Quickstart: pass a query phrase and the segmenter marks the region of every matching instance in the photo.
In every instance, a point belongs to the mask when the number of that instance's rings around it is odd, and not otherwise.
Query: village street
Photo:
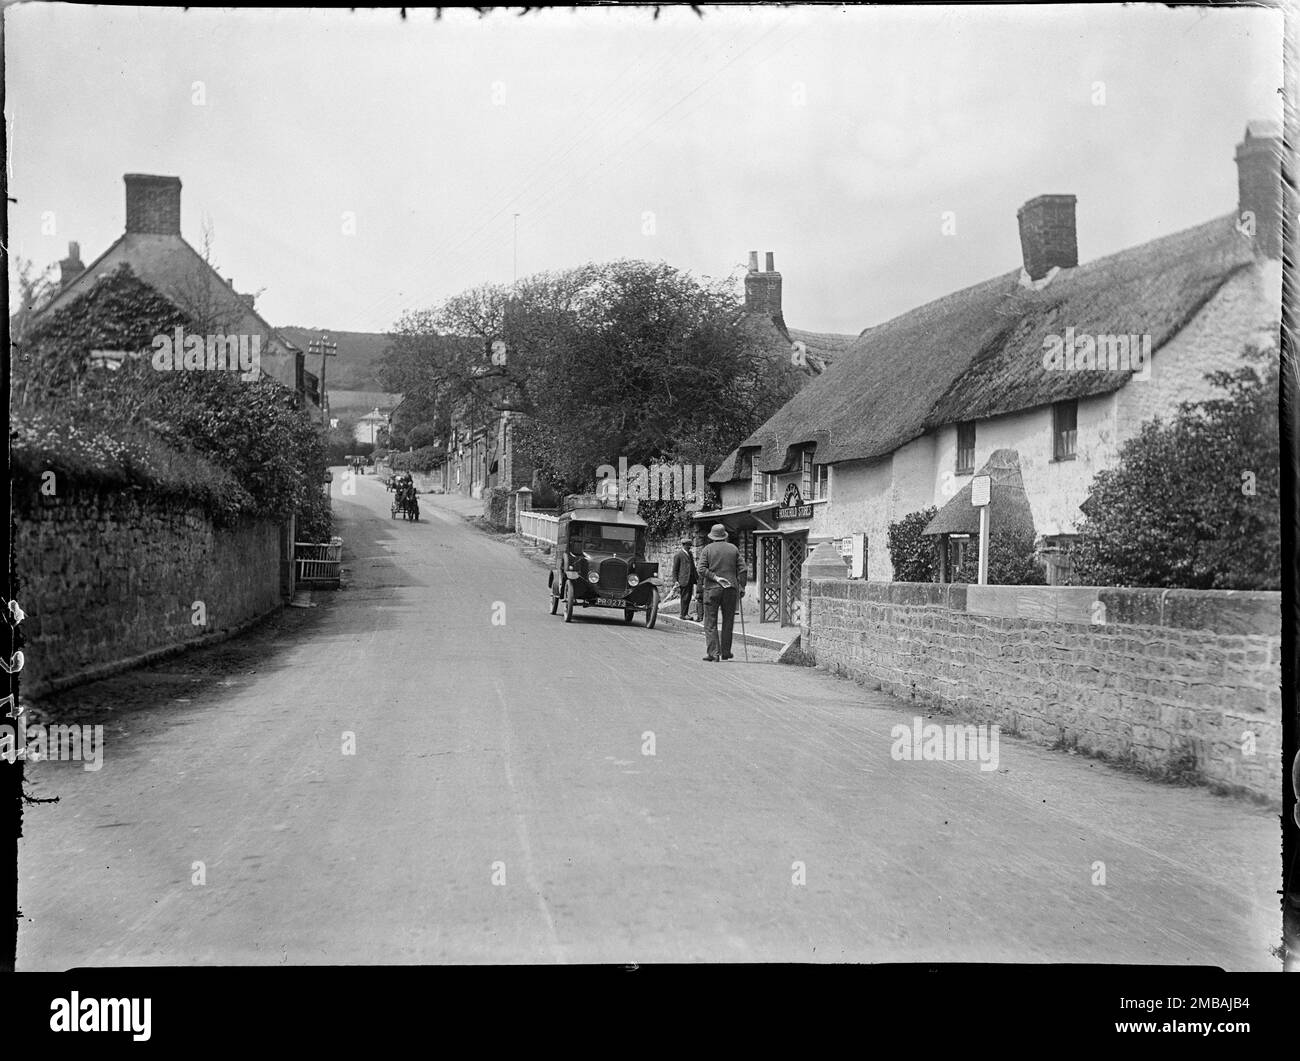
[[[890,728],[916,715],[904,704],[809,668],[777,665],[768,651],[708,666],[699,634],[592,611],[569,624],[549,614],[545,571],[435,497],[422,496],[420,523],[390,520],[390,496],[372,476],[343,498],[335,471],[334,506],[344,546],[345,588],[292,615],[291,634],[271,639],[259,664],[175,703],[171,698],[135,712],[123,737],[111,728],[102,771],[62,762],[31,767],[35,793],[62,802],[27,808],[21,851],[19,969],[114,965],[752,961],[989,961],[1205,964],[1237,969],[1276,969],[1277,813],[1200,790],[1162,785],[1003,735],[996,772],[972,762],[894,761]]]

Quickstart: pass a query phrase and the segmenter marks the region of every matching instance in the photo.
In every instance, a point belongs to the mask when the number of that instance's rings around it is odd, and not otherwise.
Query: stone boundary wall
[[[1280,593],[887,583],[830,578],[804,578],[803,649],[818,666],[882,688],[893,695],[967,720],[998,723],[1007,733],[1145,768],[1159,775],[1193,777],[1225,789],[1275,801],[1281,794]]]
[[[60,481],[57,496],[15,494],[16,566],[21,588],[18,598],[27,614],[24,624],[26,665],[22,674],[24,692],[37,696],[109,674],[127,662],[144,662],[175,649],[228,637],[282,606],[283,527],[270,520],[247,520],[234,527],[215,527],[203,511],[138,490],[101,490]],[[194,609],[201,600],[204,614]]]

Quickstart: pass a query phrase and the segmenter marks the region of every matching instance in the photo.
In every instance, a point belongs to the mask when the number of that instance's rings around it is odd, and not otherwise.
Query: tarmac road
[[[71,762],[30,766],[36,794],[62,801],[28,809],[20,856],[20,969],[59,969],[78,965],[722,961],[956,961],[1205,964],[1277,970],[1277,813],[1196,789],[1158,785],[1089,760],[1001,736],[996,771],[968,762],[893,760],[891,727],[912,724],[917,711],[884,695],[751,649],[751,662],[704,664],[700,634],[623,624],[620,612],[591,612],[568,624],[549,614],[544,572],[508,545],[468,525],[452,501],[421,496],[421,522],[391,521],[383,485],[364,476],[354,497],[341,497],[336,474],[335,500],[350,581],[276,635],[255,631],[242,640],[254,664],[181,698],[163,692],[111,730],[102,770],[92,773]]]

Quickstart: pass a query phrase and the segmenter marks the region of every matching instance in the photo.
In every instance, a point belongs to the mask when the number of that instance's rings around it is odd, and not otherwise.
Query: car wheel
[[[624,622],[628,624],[632,622],[636,613],[634,609],[624,609]]]
[[[553,615],[557,614],[560,597],[557,595],[552,588],[548,593],[550,600],[550,614]]]
[[[565,594],[565,623],[572,622],[576,593],[574,584],[571,580],[566,583]]]
[[[657,589],[652,588],[646,612],[646,625],[647,629],[653,629],[657,618],[659,603],[659,594]]]

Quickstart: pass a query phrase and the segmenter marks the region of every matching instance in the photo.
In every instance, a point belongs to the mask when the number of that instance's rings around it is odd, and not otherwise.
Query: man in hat
[[[672,571],[672,577],[679,590],[680,600],[680,618],[687,619],[694,588],[697,581],[696,565],[691,552],[691,540],[683,537],[679,551],[674,556]]]
[[[738,549],[727,541],[727,533],[723,524],[715,524],[709,533],[709,544],[703,549],[699,566],[699,577],[703,589],[706,644],[705,661],[730,660],[734,619],[739,594],[743,594],[747,581],[747,571],[741,562]],[[722,626],[720,639],[717,624],[719,610],[722,614]]]

